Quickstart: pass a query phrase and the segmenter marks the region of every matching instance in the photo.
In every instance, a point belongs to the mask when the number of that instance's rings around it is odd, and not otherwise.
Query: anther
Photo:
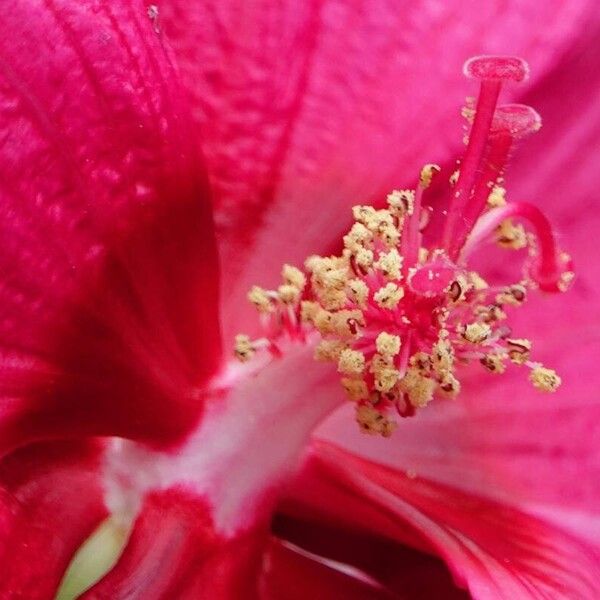
[[[491,329],[489,325],[485,323],[474,322],[466,325],[462,333],[463,338],[467,341],[474,344],[481,344],[487,340],[491,333]]]
[[[506,368],[505,362],[506,356],[507,355],[495,353],[490,353],[481,358],[480,361],[484,368],[486,368],[489,372],[497,374],[503,374]]]
[[[514,364],[524,364],[529,360],[532,343],[527,339],[506,339],[506,343],[509,357]]]
[[[394,283],[391,282],[380,288],[374,295],[375,302],[382,308],[392,310],[396,308],[404,295],[404,290]]]
[[[241,362],[246,362],[250,361],[253,357],[255,353],[255,349],[250,339],[247,335],[239,334],[235,336],[235,343],[234,352],[237,359]]]
[[[338,371],[346,375],[361,375],[365,369],[366,364],[365,357],[361,352],[346,348],[340,354],[338,364]]]
[[[247,297],[250,302],[254,305],[258,312],[263,313],[269,313],[274,311],[274,307],[268,294],[266,290],[258,286],[253,286],[248,293]]]
[[[538,389],[545,392],[555,392],[561,384],[561,379],[553,369],[546,368],[541,365],[537,365],[530,371],[530,379],[533,385]]]

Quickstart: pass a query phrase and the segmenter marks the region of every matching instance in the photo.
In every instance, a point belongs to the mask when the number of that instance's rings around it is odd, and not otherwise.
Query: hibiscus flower
[[[86,598],[281,598],[462,597],[434,556],[444,559],[457,585],[479,598],[595,598],[599,592],[596,370],[592,364],[598,349],[596,267],[589,258],[598,224],[593,208],[594,154],[600,127],[594,95],[600,74],[593,44],[600,25],[592,3],[485,6],[472,15],[459,6],[408,8],[382,2],[267,3],[241,7],[230,2],[113,2],[15,1],[2,14],[0,45],[1,376],[0,425],[0,598],[53,598],[77,550],[82,563],[96,567]],[[459,310],[487,311],[474,274],[457,266],[474,241],[500,228],[504,245],[528,244],[526,279],[543,289],[568,287],[570,268],[539,210],[543,206],[577,266],[577,281],[568,293],[546,297],[514,286],[498,290],[506,304],[526,304],[510,314],[510,327],[534,339],[533,349],[491,318],[463,323],[436,338],[442,356],[421,367],[405,338],[388,329],[377,332],[360,292],[405,279],[413,282],[404,299],[393,288],[379,308],[419,317],[432,297],[453,319]],[[372,281],[369,261],[351,264],[360,311],[343,326],[372,336],[370,349],[318,327],[313,314],[301,324],[302,300],[332,315],[348,308],[329,306],[322,261],[309,261],[308,273],[286,267],[282,289],[275,284],[283,264],[302,266],[307,256],[340,254],[354,205],[382,204],[393,189],[381,228],[368,209],[355,211],[356,220],[390,255]],[[456,182],[456,196],[439,194],[462,151],[456,109],[469,86],[459,76],[461,64],[471,53],[517,53],[530,59],[533,74],[517,104],[493,113],[495,83],[482,89],[480,111],[468,103],[469,145]],[[531,201],[488,209],[467,242],[466,235],[491,195],[502,205],[503,190],[477,188],[477,138],[483,132],[486,178],[496,182],[514,138],[536,130],[537,117],[528,104],[544,115],[544,125],[507,175],[508,198]],[[416,394],[425,379],[452,396],[457,391],[458,371],[432,362],[479,358],[489,370],[502,370],[514,352],[527,364],[496,377],[477,364],[460,370],[461,391],[455,401]],[[469,265],[499,282],[514,274],[512,255],[492,253]],[[347,401],[335,364],[315,361],[313,337],[343,343],[335,357],[355,404]],[[420,225],[425,239],[438,232],[448,255],[421,255]],[[470,62],[469,75],[495,81],[499,62]],[[503,78],[525,79],[522,61],[503,64]],[[370,394],[389,394],[404,381],[403,393],[369,405]],[[262,324],[245,296],[254,284],[253,303],[266,309]],[[527,369],[535,386],[558,391],[543,396],[527,382]],[[391,410],[416,416],[392,423]],[[433,167],[420,169],[434,159],[444,168],[437,178]],[[124,548],[110,554],[119,530]],[[390,251],[403,249],[404,266]],[[494,354],[474,347],[494,343]]]

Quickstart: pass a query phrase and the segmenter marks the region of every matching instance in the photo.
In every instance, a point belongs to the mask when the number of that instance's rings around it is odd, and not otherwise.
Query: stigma
[[[444,175],[437,164],[424,165],[414,189],[393,190],[380,206],[357,205],[352,208],[353,223],[340,241],[339,254],[307,257],[302,269],[284,264],[281,285],[273,291],[254,286],[247,296],[258,312],[266,335],[254,341],[242,334],[236,336],[235,355],[242,362],[252,362],[258,352],[278,360],[289,343],[315,344],[314,360],[330,362],[339,375],[342,393],[356,406],[356,420],[362,432],[389,437],[397,424],[397,417],[411,417],[436,398],[457,398],[461,389],[460,376],[466,365],[473,362],[492,376],[501,376],[511,366],[529,369],[529,382],[540,392],[554,392],[562,382],[557,372],[532,359],[532,341],[514,335],[509,324],[509,314],[529,300],[532,291],[565,292],[574,278],[570,257],[557,248],[551,226],[541,211],[531,203],[511,202],[503,185],[506,162],[516,143],[539,129],[542,121],[534,109],[524,105],[497,105],[502,84],[522,81],[528,76],[528,67],[520,58],[486,56],[471,58],[464,66],[465,75],[480,82],[478,102],[468,101],[463,113],[469,123],[466,151],[458,169],[448,175],[445,209],[438,211],[435,227],[431,225],[434,209],[428,196],[433,180]],[[469,267],[470,257],[494,243],[504,252],[514,252],[523,265],[518,280],[489,284],[481,273]]]

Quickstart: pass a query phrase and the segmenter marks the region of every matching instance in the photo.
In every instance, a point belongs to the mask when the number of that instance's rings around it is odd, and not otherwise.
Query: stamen
[[[545,368],[540,365],[536,365],[532,370],[530,374],[530,378],[534,386],[541,391],[550,392],[556,391],[556,389],[561,385],[561,379],[554,370]]]
[[[393,190],[387,197],[387,209],[357,204],[352,210],[354,222],[344,237],[341,255],[311,256],[304,263],[306,271],[284,264],[281,284],[273,291],[254,286],[247,296],[259,313],[266,335],[256,341],[239,334],[235,341],[235,355],[241,362],[251,362],[260,351],[272,361],[282,357],[289,343],[312,343],[316,360],[328,362],[340,373],[340,383],[348,399],[356,404],[356,419],[362,432],[388,437],[396,426],[391,414],[409,417],[438,397],[454,398],[461,392],[460,371],[463,364],[477,360],[486,371],[500,376],[511,364],[530,369],[529,379],[538,390],[555,391],[561,383],[559,375],[531,359],[532,345],[528,339],[514,337],[506,321],[511,309],[519,307],[529,298],[531,290],[565,291],[573,277],[570,258],[557,249],[549,223],[538,208],[524,203],[507,203],[503,180],[504,169],[514,142],[539,129],[541,121],[535,110],[523,105],[495,106],[502,81],[520,81],[528,75],[524,61],[508,57],[478,57],[465,64],[466,75],[482,80],[476,111],[469,106],[463,111],[472,124],[465,157],[455,178],[456,186],[441,239],[422,236],[430,221],[431,207],[424,206],[424,193],[440,168],[432,163],[423,167],[416,190]],[[527,248],[529,258],[522,279],[513,283],[489,283],[466,264],[472,252],[493,235],[503,248]]]

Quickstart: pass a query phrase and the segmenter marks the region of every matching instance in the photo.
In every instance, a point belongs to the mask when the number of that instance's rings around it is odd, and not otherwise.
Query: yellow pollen
[[[524,364],[529,360],[532,343],[527,339],[507,339],[506,341],[509,357],[512,362],[516,364]]]
[[[347,261],[343,258],[337,257],[320,257],[321,260],[313,259],[311,263],[312,269],[312,274],[311,281],[314,287],[319,288],[327,288],[342,289],[347,281],[349,269]]]
[[[419,370],[413,368],[409,368],[406,374],[399,383],[399,386],[402,391],[406,392],[412,405],[418,408],[424,407],[433,399],[433,395],[436,387],[436,383],[433,379],[423,376]]]
[[[392,213],[401,218],[406,215],[409,216],[413,214],[414,210],[414,204],[415,194],[413,190],[395,190],[387,196],[388,205]]]
[[[363,400],[367,400],[369,395],[367,386],[364,380],[344,377],[345,378],[341,378],[341,383],[348,397],[352,401],[357,402]]]
[[[399,279],[400,277],[402,264],[403,260],[396,248],[392,248],[388,253],[380,253],[378,261],[374,265],[387,279]]]
[[[385,225],[380,231],[378,235],[384,244],[389,248],[393,248],[397,246],[400,240],[400,233],[398,229],[393,225]]]
[[[460,392],[461,386],[459,380],[451,373],[447,373],[440,379],[439,387],[443,394],[449,398],[453,398],[457,397]]]
[[[299,291],[303,291],[306,284],[306,277],[302,271],[295,267],[287,264],[285,264],[282,269],[282,276],[286,284],[296,287]]]
[[[347,348],[347,345],[343,342],[339,340],[321,340],[315,349],[315,353],[314,356],[316,360],[327,362],[329,361],[333,362],[337,362],[339,359],[342,351]]]
[[[376,346],[378,353],[384,356],[392,357],[398,354],[400,350],[401,341],[399,336],[390,334],[386,332],[381,332],[376,339]]]
[[[346,375],[361,375],[365,369],[366,363],[365,357],[361,352],[346,348],[340,354],[338,365],[338,371]]]
[[[492,323],[501,320],[506,319],[507,315],[502,309],[501,307],[495,304],[492,304],[487,306],[478,306],[475,311],[477,316],[482,320],[487,323]]]
[[[385,393],[390,392],[399,379],[399,373],[394,367],[391,356],[383,356],[379,354],[375,354],[372,359],[370,367],[370,371],[373,373],[375,381],[375,388],[380,392]]]
[[[353,217],[356,221],[364,225],[373,218],[374,214],[376,213],[376,209],[374,207],[370,206],[357,205],[357,206],[352,207],[352,211]]]
[[[506,358],[505,354],[494,353],[490,353],[481,358],[480,361],[484,368],[488,370],[489,372],[497,374],[501,374],[505,372],[506,368],[505,362]]]
[[[404,290],[394,283],[388,283],[376,292],[373,297],[375,301],[381,308],[385,308],[391,310],[395,309],[404,295]]]
[[[372,267],[374,258],[373,251],[361,248],[355,253],[355,258],[357,265],[366,271]]]
[[[429,253],[428,249],[423,247],[420,247],[418,253],[418,263],[423,264],[427,261]]]
[[[474,322],[469,324],[465,326],[462,335],[464,339],[471,343],[476,344],[480,344],[486,341],[489,337],[491,333],[491,328],[485,323]]]
[[[346,292],[342,289],[328,288],[324,288],[318,291],[318,297],[321,304],[326,310],[339,310],[345,306],[347,299]]]
[[[454,366],[454,353],[451,344],[446,340],[440,338],[433,346],[431,356],[432,365],[436,373],[439,375],[443,374],[447,372],[451,372]]]
[[[239,334],[235,336],[235,340],[234,353],[237,359],[241,362],[247,362],[252,359],[255,353],[255,350],[250,339],[247,335]]]
[[[489,288],[488,283],[477,273],[477,272],[473,271],[468,274],[470,282],[474,290],[479,291]]]
[[[323,258],[317,255],[311,255],[305,259],[304,264],[305,268],[310,272],[313,272],[315,268],[319,265],[322,259]]]
[[[570,287],[575,277],[575,273],[572,271],[566,271],[561,274],[559,282],[557,284],[558,289],[562,292],[566,292]]]
[[[498,227],[496,231],[496,240],[499,246],[507,249],[518,250],[526,247],[528,242],[527,234],[521,224],[514,225],[510,219],[505,219]]]
[[[347,234],[343,238],[345,248],[346,247],[353,253],[355,253],[362,248],[373,239],[373,235],[371,231],[361,223],[355,223]]]
[[[374,233],[381,233],[385,228],[393,226],[393,218],[390,212],[385,209],[375,211],[366,221],[365,224],[368,229]]]
[[[302,321],[308,323],[313,322],[317,314],[321,309],[319,303],[312,301],[301,301],[301,308],[300,317]]]
[[[374,373],[375,381],[375,388],[379,391],[383,393],[390,392],[397,382],[399,377],[399,373],[396,369],[392,368],[380,369],[375,375]]]
[[[348,294],[349,298],[361,308],[365,308],[369,293],[369,289],[367,285],[363,280],[359,279],[353,279],[348,282]]]
[[[451,187],[455,186],[458,180],[460,173],[458,169],[453,172],[449,178],[449,183]]]
[[[312,320],[314,324],[317,329],[322,335],[326,335],[334,332],[335,330],[333,320],[334,315],[330,311],[324,310],[319,307],[318,311],[316,313],[313,317]]]
[[[277,291],[278,298],[285,304],[295,304],[300,298],[301,292],[296,286],[292,285],[285,284],[280,286]]]
[[[396,423],[385,416],[371,406],[367,405],[358,405],[356,412],[356,419],[362,432],[372,435],[381,435],[384,437],[390,437],[396,427]]]
[[[501,207],[506,205],[506,190],[501,186],[494,186],[491,191],[487,199],[487,203],[488,207],[492,208]]]
[[[432,365],[432,360],[430,355],[426,353],[421,351],[414,354],[410,358],[409,362],[412,367],[416,369],[423,374],[427,374],[431,371]]]
[[[352,310],[343,310],[333,313],[331,317],[331,331],[342,338],[351,339],[356,337],[356,329],[358,325],[363,326],[365,322],[363,312],[357,309]]]
[[[521,284],[514,284],[504,289],[501,293],[496,296],[496,302],[500,304],[507,304],[515,306],[521,305],[526,300],[527,288]]]
[[[434,176],[438,174],[441,170],[440,166],[435,164],[426,164],[422,169],[420,175],[420,184],[423,189],[427,189],[430,185]]]
[[[250,290],[247,295],[248,300],[253,304],[259,313],[269,313],[274,311],[274,308],[270,299],[266,291],[262,288],[258,286],[253,286]]]
[[[546,368],[541,365],[537,365],[530,371],[530,379],[534,387],[545,392],[555,392],[561,384],[561,379],[558,375],[555,370]]]

